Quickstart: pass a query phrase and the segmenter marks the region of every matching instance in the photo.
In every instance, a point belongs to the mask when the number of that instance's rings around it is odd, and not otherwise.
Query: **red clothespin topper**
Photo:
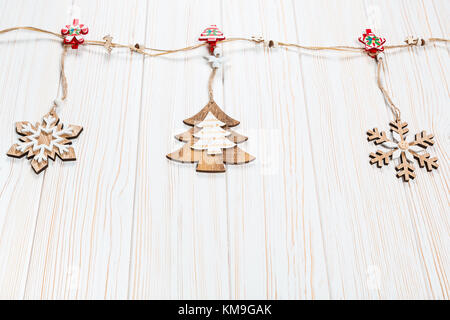
[[[213,54],[217,41],[224,40],[226,39],[222,32],[218,29],[216,25],[211,25],[203,31],[198,40],[201,41],[207,41],[209,45],[209,49],[211,54]]]
[[[72,44],[72,49],[77,49],[79,44],[83,44],[84,43],[84,39],[83,35],[87,35],[89,31],[88,27],[83,24],[79,24],[79,20],[78,19],[74,19],[72,25],[67,25],[63,28],[61,29],[61,33],[64,37],[64,41],[63,39],[64,44]]]
[[[365,33],[363,33],[363,37],[359,37],[359,41],[365,45],[365,49],[372,58],[375,58],[379,52],[383,52],[384,50],[384,46],[383,46],[386,41],[386,39],[377,37],[372,31],[371,29],[366,29]]]

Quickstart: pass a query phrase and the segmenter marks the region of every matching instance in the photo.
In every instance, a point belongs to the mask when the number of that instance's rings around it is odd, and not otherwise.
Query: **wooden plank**
[[[211,70],[203,57],[208,53],[205,47],[194,51],[159,59],[149,59],[145,60],[142,110],[140,121],[139,150],[134,220],[133,249],[129,299],[159,298],[210,299],[229,298],[229,275],[227,229],[227,199],[226,176],[222,173],[209,174],[195,172],[195,165],[178,163],[166,159],[164,155],[181,147],[182,143],[176,141],[174,135],[186,131],[190,128],[181,122],[202,109],[208,101],[207,83]],[[178,48],[196,43],[198,37],[208,24],[221,24],[221,2],[202,1],[181,3],[173,0],[149,2],[147,23],[146,44],[161,48]],[[220,80],[222,76],[219,72],[214,83],[216,103],[223,108],[223,97]],[[224,111],[230,112],[225,106]]]
[[[210,69],[203,57],[208,54],[205,48],[160,58],[145,58],[125,50],[114,50],[110,57],[103,47],[90,47],[69,53],[66,66],[69,85],[69,101],[58,113],[64,123],[81,125],[86,129],[74,143],[78,160],[72,163],[51,162],[47,171],[38,176],[32,170],[28,161],[0,157],[0,298],[132,298],[238,299],[267,298],[449,299],[448,217],[449,189],[448,138],[448,47],[443,44],[387,52],[385,83],[409,124],[410,136],[421,130],[435,133],[436,142],[429,152],[439,158],[440,168],[431,174],[417,167],[417,178],[407,185],[396,178],[393,163],[381,170],[369,164],[368,154],[377,148],[366,141],[366,130],[375,127],[386,129],[392,117],[376,84],[374,60],[362,55],[262,48],[257,45],[240,42],[224,44],[226,66],[214,83],[217,104],[230,116],[242,122],[234,130],[250,138],[239,147],[257,157],[256,161],[242,166],[227,165],[227,173],[213,174],[196,173],[195,165],[174,163],[164,156],[184,145],[172,137],[191,128],[181,122],[196,113],[208,102],[207,85]],[[104,0],[46,1],[11,0],[0,3],[0,29],[18,25],[33,25],[58,32],[68,21],[68,8],[73,2],[82,9],[81,20],[91,28],[87,39],[100,39],[109,32],[118,43],[144,43],[152,47],[177,48],[194,43],[208,24],[218,24],[227,37],[249,35],[317,45],[334,44],[358,45],[356,38],[369,26],[392,43],[401,43],[406,35],[450,38],[449,1],[390,0],[292,1],[147,1],[112,2]],[[0,108],[0,128],[4,129],[0,147],[5,154],[15,140],[14,121],[39,121],[48,110],[59,89],[60,42],[44,35],[23,31],[0,35]]]
[[[66,68],[69,86],[68,102],[60,111],[61,118],[68,123],[81,124],[85,129],[75,143],[78,160],[70,164],[57,163],[46,172],[26,290],[26,298],[62,299],[127,298],[128,283],[138,134],[137,124],[139,120],[143,59],[141,55],[132,54],[127,50],[114,50],[110,56],[104,48],[91,46],[69,52],[66,62]],[[116,2],[112,8],[109,1],[91,1],[74,1],[81,9],[81,22],[87,24],[90,29],[87,39],[100,39],[109,32],[118,43],[143,42],[145,33],[146,5],[140,1]],[[59,18],[60,25],[66,22]]]
[[[0,103],[1,107],[0,122],[3,137],[0,141],[0,150],[2,154],[0,160],[0,299],[19,299],[23,297],[42,186],[44,175],[36,175],[31,168],[29,160],[8,158],[6,153],[12,144],[16,142],[18,137],[15,131],[15,122],[22,121],[38,122],[50,109],[59,86],[59,67],[60,45],[58,39],[47,35],[26,31],[16,31],[0,36],[0,58],[2,62],[0,76]],[[61,1],[55,3],[48,1],[35,2],[23,1],[5,1],[0,4],[0,29],[16,26],[31,25],[57,31],[60,26],[57,18],[60,12],[68,5],[69,1]]]
[[[302,55],[302,72],[305,80],[308,116],[312,138],[314,166],[317,179],[325,247],[332,298],[429,298],[436,297],[425,268],[430,263],[423,251],[414,217],[423,214],[416,205],[427,191],[427,184],[437,184],[436,190],[444,190],[439,173],[430,174],[419,172],[416,181],[407,185],[396,178],[392,165],[381,170],[368,164],[368,154],[375,148],[366,141],[365,131],[376,126],[386,128],[392,117],[376,85],[374,61],[368,57],[350,54],[346,56],[342,54],[335,58],[327,58],[317,55]],[[365,3],[354,1],[343,1],[333,5],[321,0],[313,3],[295,3],[295,12],[300,31],[298,40],[308,44],[339,44],[356,45],[357,30],[361,33],[369,20],[378,32],[398,41],[403,32],[388,22],[402,18],[393,10],[390,19],[381,17],[389,10],[384,2]],[[401,78],[405,77],[405,70],[389,62],[387,87],[393,90],[394,100],[402,101],[411,92],[402,83]],[[405,119],[412,119],[408,116],[417,105],[402,108]],[[422,206],[432,212],[438,212],[440,204],[434,210],[425,199]],[[405,53],[386,53],[388,60]],[[390,79],[395,73],[397,88],[393,88]],[[313,23],[316,27],[312,33],[310,27]],[[421,119],[421,125],[427,127],[425,121]],[[327,5],[329,10],[319,10]]]
[[[314,177],[312,167],[310,139],[305,114],[305,104],[302,80],[300,76],[300,63],[297,52],[280,49],[269,49],[259,45],[240,42],[224,45],[224,56],[227,62],[224,74],[226,107],[232,109],[232,115],[241,121],[241,126],[234,129],[244,134],[249,133],[250,139],[241,147],[257,157],[253,164],[229,168],[227,173],[230,251],[232,297],[239,299],[305,299],[329,297],[327,276]],[[272,39],[295,42],[297,33],[291,2],[225,1],[224,6],[224,31],[230,36],[261,36],[267,40]],[[250,12],[253,19],[248,19]]]
[[[429,294],[420,293],[419,297],[429,297],[435,299],[448,299],[450,286],[448,282],[446,269],[449,264],[447,235],[449,229],[447,216],[449,199],[448,195],[449,167],[445,150],[449,149],[450,145],[447,138],[450,120],[448,112],[448,88],[445,84],[449,82],[450,78],[444,71],[442,67],[448,57],[448,51],[441,44],[419,48],[413,48],[394,54],[389,54],[386,59],[388,67],[387,77],[390,87],[403,114],[402,118],[409,122],[409,138],[423,130],[434,133],[436,143],[430,150],[430,154],[438,157],[440,168],[431,174],[415,165],[417,177],[406,189],[407,209],[416,237],[417,248],[420,252],[423,272],[429,289]],[[395,31],[388,30],[392,42],[399,43],[403,41],[406,35],[410,35],[425,37],[449,37],[450,29],[441,24],[436,14],[436,7],[441,7],[445,11],[443,7],[444,3],[438,0],[437,3],[416,1],[388,1],[378,2],[368,1],[372,5],[380,5],[385,14],[381,16],[380,24],[391,28]],[[402,12],[401,19],[396,18],[399,12]]]

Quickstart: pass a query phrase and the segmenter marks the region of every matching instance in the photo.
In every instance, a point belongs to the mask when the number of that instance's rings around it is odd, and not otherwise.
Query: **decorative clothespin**
[[[213,69],[217,69],[221,67],[223,63],[223,58],[220,49],[216,47],[214,50],[213,55],[206,56],[205,59],[207,59]]]
[[[408,36],[405,40],[404,42],[409,45],[411,46],[413,45],[420,46],[424,46],[426,41],[424,39],[416,37],[410,36]]]
[[[384,46],[383,46],[386,41],[386,39],[377,37],[372,31],[371,29],[366,29],[365,33],[363,33],[363,37],[361,37],[358,39],[361,43],[365,45],[365,51],[373,58],[375,58],[379,52],[383,52],[384,50]]]
[[[211,25],[211,26],[205,29],[201,34],[198,40],[200,41],[204,41],[208,42],[209,46],[210,53],[213,54],[214,50],[215,46],[216,48],[217,41],[225,40],[226,39],[222,32],[218,29],[216,25]]]
[[[111,53],[112,49],[112,39],[113,39],[109,34],[105,36],[104,35],[103,40],[105,40],[104,46],[106,50],[110,53]]]
[[[78,45],[84,43],[84,40],[83,35],[87,35],[89,30],[88,27],[83,24],[79,24],[79,20],[78,19],[74,19],[72,25],[66,25],[66,27],[61,29],[61,33],[64,37],[64,41],[63,39],[64,44],[72,44],[72,49],[78,49]]]

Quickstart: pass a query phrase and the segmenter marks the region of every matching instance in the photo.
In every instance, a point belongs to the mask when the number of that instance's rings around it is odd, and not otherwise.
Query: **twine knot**
[[[59,99],[55,99],[53,102],[54,104],[52,108],[51,107],[51,112],[56,112],[56,109],[61,107],[63,104],[63,100]]]
[[[384,59],[385,56],[383,52],[378,52],[375,56],[375,58],[378,62]]]
[[[54,102],[55,107],[59,107],[62,106],[63,102],[61,99],[55,99]]]

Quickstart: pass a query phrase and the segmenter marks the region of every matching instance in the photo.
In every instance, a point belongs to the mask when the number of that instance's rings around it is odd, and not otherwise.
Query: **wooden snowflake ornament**
[[[200,172],[226,172],[225,164],[243,164],[254,160],[256,158],[239,148],[237,144],[245,142],[248,138],[235,132],[229,128],[239,125],[239,121],[233,119],[224,113],[214,101],[210,100],[208,104],[198,113],[192,117],[184,120],[184,123],[194,127],[186,132],[175,136],[178,140],[188,143],[184,147],[174,152],[167,155],[168,159],[185,163],[198,163],[196,170]]]
[[[366,29],[365,33],[363,33],[363,36],[358,39],[361,43],[365,45],[365,49],[368,54],[373,58],[374,58],[378,55],[377,54],[384,51],[384,46],[383,46],[387,39],[378,37],[373,33],[371,29]]]
[[[63,28],[61,29],[61,33],[64,37],[63,41],[65,45],[66,44],[70,44],[72,45],[72,49],[78,49],[79,44],[83,44],[84,43],[84,39],[83,35],[87,35],[89,31],[88,27],[83,24],[79,24],[79,20],[78,19],[74,19],[72,25],[67,25]]]
[[[37,123],[33,125],[29,122],[25,121],[16,123],[16,132],[20,135],[19,142],[11,146],[7,154],[9,157],[21,158],[26,155],[28,159],[31,159],[31,165],[35,172],[39,173],[48,167],[48,158],[55,160],[55,154],[63,161],[71,161],[76,160],[74,148],[72,147],[70,139],[76,139],[83,130],[82,126],[70,125],[65,127],[60,123],[55,111],[52,111],[45,115],[41,123]]]
[[[376,164],[380,168],[384,165],[388,165],[391,159],[400,159],[400,164],[394,168],[397,170],[397,177],[402,178],[406,182],[416,177],[414,172],[415,168],[412,164],[416,158],[420,167],[425,167],[428,172],[438,168],[437,157],[430,158],[430,154],[426,153],[426,149],[434,144],[434,134],[428,134],[424,131],[415,135],[415,139],[409,142],[406,138],[409,129],[407,128],[408,124],[399,119],[390,123],[390,129],[392,133],[392,139],[389,139],[384,131],[380,131],[376,128],[367,131],[368,141],[372,141],[377,145],[381,145],[387,149],[387,151],[378,150],[374,153],[370,153],[370,164]]]

